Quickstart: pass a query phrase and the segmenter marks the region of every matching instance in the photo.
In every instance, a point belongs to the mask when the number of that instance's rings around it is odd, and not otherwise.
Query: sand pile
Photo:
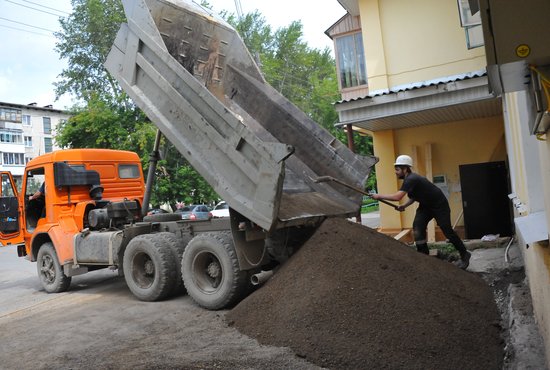
[[[261,288],[248,297],[227,314],[227,320],[244,334],[256,338],[260,343],[291,348],[296,354],[317,365],[334,369],[502,369],[503,343],[500,334],[500,317],[490,289],[482,279],[474,274],[460,270],[448,262],[420,254],[401,243],[369,228],[340,219],[326,220],[308,242]]]

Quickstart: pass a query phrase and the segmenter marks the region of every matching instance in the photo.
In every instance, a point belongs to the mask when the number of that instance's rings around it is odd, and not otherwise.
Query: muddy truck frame
[[[202,307],[216,310],[234,305],[282,264],[309,238],[326,218],[358,216],[363,195],[335,182],[316,182],[320,176],[329,176],[357,188],[363,188],[377,157],[356,155],[269,85],[235,30],[223,20],[191,1],[177,0],[123,0],[127,21],[119,31],[104,66],[159,130],[153,153],[157,152],[162,133],[230,207],[230,218],[205,221],[184,221],[176,214],[146,215],[156,160],[153,155],[145,187],[138,157],[133,153],[104,150],[88,153],[84,150],[59,151],[35,159],[28,164],[19,194],[9,174],[2,174],[6,191],[0,198],[0,236],[5,244],[18,244],[18,255],[37,262],[38,274],[46,291],[59,292],[69,289],[71,276],[100,268],[118,269],[133,294],[141,300],[154,301],[185,291]],[[45,169],[46,192],[44,214],[35,212],[36,226],[29,222],[29,190],[37,185],[36,165]],[[131,179],[120,176],[119,165],[136,166]]]

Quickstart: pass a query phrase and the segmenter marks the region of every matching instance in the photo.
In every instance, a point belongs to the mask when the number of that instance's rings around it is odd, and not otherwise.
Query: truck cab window
[[[44,168],[37,168],[37,169],[28,170],[26,183],[24,187],[25,191],[26,207],[26,217],[27,229],[30,231],[35,228],[39,219],[45,217],[45,191],[40,191],[44,194],[41,196],[36,197],[37,191],[41,190],[42,185],[44,184],[43,190],[45,187],[45,179]]]
[[[12,186],[10,179],[7,175],[2,175],[1,186],[1,192],[2,190],[1,196],[4,197],[15,197],[15,193]]]

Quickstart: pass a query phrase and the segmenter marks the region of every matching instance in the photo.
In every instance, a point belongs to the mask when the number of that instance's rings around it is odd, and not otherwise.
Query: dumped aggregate
[[[314,364],[331,369],[501,369],[504,355],[504,342],[501,335],[500,316],[490,288],[478,275],[457,268],[448,262],[418,253],[404,244],[367,227],[341,219],[327,219],[291,259],[283,265],[269,281],[226,314],[226,321],[244,334],[256,339],[262,344],[288,347],[298,356]]]

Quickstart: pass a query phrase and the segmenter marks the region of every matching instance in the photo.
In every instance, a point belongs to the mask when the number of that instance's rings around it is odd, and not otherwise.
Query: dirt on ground
[[[361,368],[384,369],[501,369],[504,355],[502,332],[499,313],[491,289],[478,275],[462,270],[447,262],[418,253],[409,247],[372,229],[340,219],[330,219],[325,221],[307,243],[261,288],[245,299],[226,315],[226,320],[240,331],[264,344],[290,348],[300,357],[315,364],[332,369],[357,369]]]

